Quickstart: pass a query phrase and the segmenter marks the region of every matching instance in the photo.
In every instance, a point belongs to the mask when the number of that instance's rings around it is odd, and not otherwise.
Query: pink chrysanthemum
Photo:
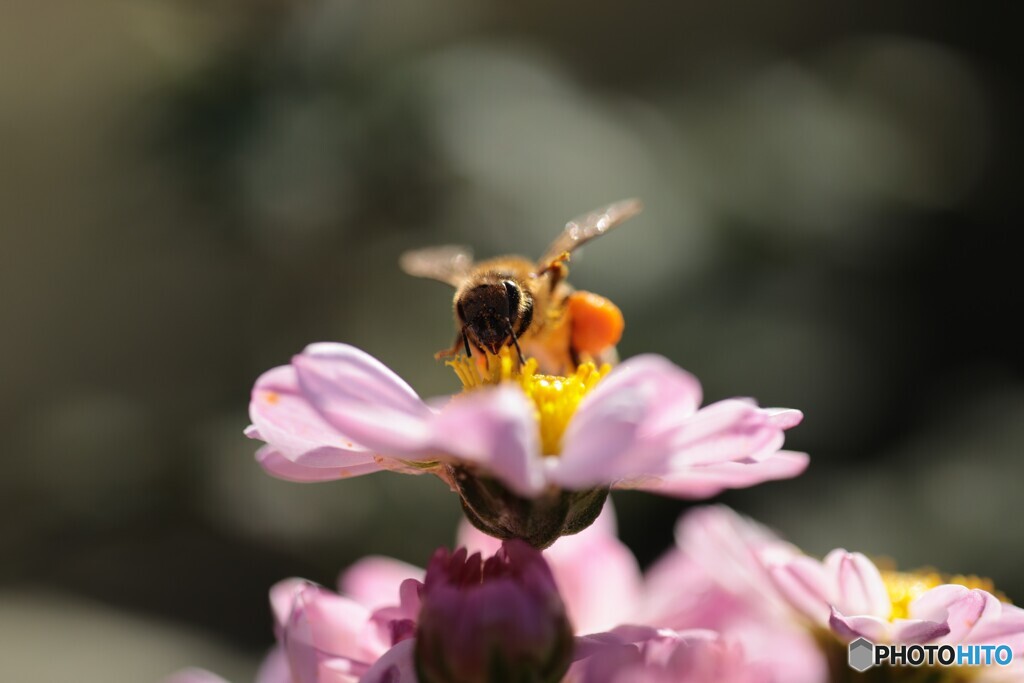
[[[976,577],[959,576],[945,577],[933,572],[910,572],[882,571],[863,554],[836,548],[822,561],[800,554],[787,558],[777,557],[767,560],[771,575],[780,594],[798,611],[814,623],[829,628],[845,641],[863,636],[876,643],[1008,644],[1018,657],[1024,653],[1024,610],[1002,601],[993,594],[990,582]]]
[[[775,624],[778,633],[792,632],[794,625],[809,634],[835,633],[837,645],[863,636],[875,643],[1008,644],[1018,659],[1024,651],[1024,610],[999,599],[989,581],[971,576],[943,576],[933,571],[921,572],[882,571],[864,555],[835,549],[822,561],[808,556],[759,525],[723,507],[698,508],[685,516],[678,527],[678,543],[682,554],[699,564],[722,592],[743,598],[745,604],[758,610],[761,622]],[[659,594],[671,597],[674,583],[662,581]],[[841,667],[846,672],[844,654]]]
[[[312,344],[289,365],[272,369],[258,379],[251,398],[249,436],[268,443],[256,455],[264,469],[280,478],[305,482],[347,478],[381,470],[439,475],[461,493],[468,513],[483,519],[484,528],[493,521],[486,507],[506,492],[522,500],[553,499],[562,492],[607,491],[608,487],[642,489],[680,497],[707,497],[720,491],[798,475],[806,468],[807,455],[781,450],[784,432],[803,418],[797,410],[762,409],[749,400],[731,399],[700,408],[701,390],[697,379],[660,356],[639,356],[613,369],[584,364],[569,378],[538,375],[532,360],[520,369],[508,356],[492,357],[486,370],[464,357],[452,363],[466,390],[450,400],[424,402],[402,379],[370,355],[345,344]],[[568,515],[588,519],[573,530],[567,521],[553,534],[538,532],[540,547],[589,524],[601,507],[602,494],[581,502],[592,509]],[[531,533],[501,528],[486,528],[491,535],[532,539]],[[501,503],[499,514],[511,506]]]

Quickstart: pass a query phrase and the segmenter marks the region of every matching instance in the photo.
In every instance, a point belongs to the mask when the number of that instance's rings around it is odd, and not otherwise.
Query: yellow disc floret
[[[520,366],[517,359],[505,349],[499,354],[486,356],[487,366],[461,355],[445,364],[452,367],[467,391],[483,386],[494,385],[504,382],[513,382],[519,385],[534,405],[541,443],[542,454],[551,456],[558,455],[561,451],[563,433],[583,397],[610,371],[610,366],[606,364],[598,368],[590,362],[580,364],[572,375],[562,376],[536,374],[537,362],[532,357]]]
[[[882,571],[881,575],[887,589],[892,606],[890,620],[909,618],[909,604],[929,590],[943,584],[956,584],[971,589],[982,589],[994,595],[1002,601],[1006,601],[1005,596],[995,590],[993,582],[989,579],[972,575],[944,575],[933,570],[922,570],[914,572]]]

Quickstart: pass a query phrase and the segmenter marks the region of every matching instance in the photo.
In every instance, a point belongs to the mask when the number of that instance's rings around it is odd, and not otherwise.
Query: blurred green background
[[[899,2],[680,3],[289,0],[12,0],[0,21],[0,413],[6,446],[0,498],[0,678],[21,681],[152,681],[188,663],[207,666],[242,683],[272,641],[266,590],[276,580],[298,574],[330,585],[344,565],[370,552],[423,564],[435,546],[452,542],[459,504],[438,480],[382,474],[353,481],[304,486],[270,479],[251,460],[255,445],[241,436],[252,380],[314,340],[350,341],[383,359],[426,396],[453,391],[457,382],[430,355],[451,341],[450,292],[399,274],[395,257],[407,247],[466,242],[484,256],[512,251],[536,255],[575,214],[628,195],[644,198],[646,213],[574,259],[573,283],[616,300],[628,319],[622,355],[659,351],[701,377],[709,400],[742,394],[807,412],[787,443],[813,455],[805,477],[719,497],[818,554],[840,545],[901,563],[990,576],[1010,596],[1024,601],[1024,525],[1019,514],[1024,406],[1019,256],[1011,243],[1021,221],[1022,104],[1017,26],[990,6]],[[668,546],[683,502],[635,494],[614,496],[624,538],[646,564]]]

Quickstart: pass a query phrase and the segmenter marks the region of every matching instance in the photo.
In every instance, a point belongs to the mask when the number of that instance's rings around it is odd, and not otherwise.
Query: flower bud
[[[464,548],[451,555],[445,548],[437,551],[429,564],[424,584],[415,648],[416,670],[420,683],[557,683],[568,669],[572,659],[573,632],[552,574],[540,552],[520,540],[507,541],[492,558],[483,561],[479,553],[469,556]]]
[[[561,536],[575,534],[590,526],[599,515],[608,496],[608,487],[574,491],[551,488],[532,498],[523,497],[511,491],[496,479],[480,475],[464,467],[449,466],[449,477],[461,500],[467,519],[477,528],[490,536],[504,540],[520,539],[539,549],[547,548]]]

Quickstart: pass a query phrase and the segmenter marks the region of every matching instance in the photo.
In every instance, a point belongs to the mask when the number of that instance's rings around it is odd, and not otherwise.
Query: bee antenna
[[[521,366],[525,365],[525,360],[523,355],[515,332],[510,320],[506,317],[506,322],[508,326],[509,333],[510,333],[513,343],[518,355],[518,359]]]
[[[471,347],[468,341],[468,337],[466,333],[464,326],[462,332],[462,338],[467,358],[468,357],[472,357]]]

